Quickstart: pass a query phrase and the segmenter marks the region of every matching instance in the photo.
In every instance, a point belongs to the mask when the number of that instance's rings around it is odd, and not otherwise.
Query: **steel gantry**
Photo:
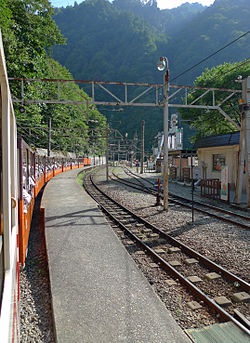
[[[164,107],[165,102],[164,95],[164,84],[158,84],[131,82],[113,82],[99,81],[77,80],[51,79],[41,79],[9,78],[10,86],[12,81],[20,82],[20,95],[17,97],[13,97],[13,102],[25,106],[31,104],[59,104],[76,105],[85,104],[87,110],[89,105],[116,106],[149,107],[153,108]],[[213,110],[217,111],[229,121],[236,129],[241,131],[240,150],[240,156],[238,168],[238,178],[236,188],[236,201],[240,202],[242,188],[243,172],[247,176],[247,203],[250,208],[250,137],[249,133],[250,127],[250,76],[247,79],[242,81],[242,90],[218,88],[208,88],[189,86],[173,85],[169,84],[168,103],[168,108],[189,108],[196,109]],[[223,106],[233,101],[237,102],[241,97],[244,105],[242,112],[241,119],[241,125],[237,122],[227,113],[223,110]],[[72,90],[72,84],[78,84],[89,96],[86,96],[82,93],[78,92],[78,100],[68,99],[61,95],[61,90],[62,84]],[[33,83],[39,88],[40,97],[35,99],[30,92],[26,92],[26,85]],[[48,93],[43,92],[43,86],[47,83],[53,83],[56,87],[56,96],[48,96]]]
[[[9,78],[10,81],[20,81],[20,96],[13,98],[13,101],[25,106],[31,104],[70,104],[75,105],[84,103],[107,106],[123,106],[146,107],[161,107],[163,103],[163,84],[117,82],[99,81],[77,80],[53,79],[37,79],[15,78]],[[173,85],[169,84],[169,107],[176,108],[197,108],[209,110],[217,110],[239,129],[238,125],[228,114],[224,112],[221,106],[234,97],[241,94],[241,90],[217,88],[206,88],[190,86]],[[60,90],[62,84],[66,85],[70,88],[73,83],[80,85],[85,90],[91,99],[81,93],[77,93],[83,99],[77,100],[66,99],[62,97]],[[56,97],[48,97],[47,93],[43,95],[42,90],[42,85],[47,83],[53,83],[57,85],[57,92]],[[25,92],[25,84],[35,83],[41,95],[39,99],[34,99],[31,94]],[[199,90],[199,95],[191,101],[188,96]],[[200,102],[206,98],[206,106]]]

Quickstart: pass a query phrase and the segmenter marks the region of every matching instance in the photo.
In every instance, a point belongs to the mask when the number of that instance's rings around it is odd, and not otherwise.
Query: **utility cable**
[[[245,36],[250,33],[250,30],[240,36],[224,46],[213,53],[209,55],[205,58],[191,67],[187,69],[178,75],[174,78],[170,80],[171,82],[175,80],[181,76],[185,74],[199,65],[205,61],[209,59],[229,46],[233,44]]]

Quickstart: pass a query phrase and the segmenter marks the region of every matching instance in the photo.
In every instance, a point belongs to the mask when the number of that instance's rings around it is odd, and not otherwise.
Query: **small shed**
[[[199,164],[201,179],[217,179],[221,180],[221,172],[224,166],[228,166],[228,181],[231,187],[231,189],[235,188],[237,181],[238,165],[239,161],[240,131],[235,132],[202,138],[198,140],[195,145],[197,153]]]

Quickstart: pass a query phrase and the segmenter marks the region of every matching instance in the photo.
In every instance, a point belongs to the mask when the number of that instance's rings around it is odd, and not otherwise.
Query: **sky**
[[[157,0],[158,6],[160,9],[164,9],[168,8],[169,9],[177,7],[186,2],[193,3],[197,2],[205,6],[209,6],[214,3],[215,0]],[[50,0],[50,1],[54,7],[64,7],[72,5],[74,5],[75,2],[79,4],[80,3],[84,0]]]

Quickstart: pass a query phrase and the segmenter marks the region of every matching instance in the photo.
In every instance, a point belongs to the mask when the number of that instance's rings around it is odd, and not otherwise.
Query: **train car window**
[[[17,153],[16,149],[17,145],[16,126],[16,123],[14,113],[12,106],[10,106],[10,133],[11,131],[10,138],[10,173],[11,195],[11,231],[12,229],[17,227],[18,223],[17,216],[17,181],[18,177],[17,166]]]
[[[35,159],[35,179],[37,180],[39,179],[40,171],[40,164],[39,155],[36,154]]]
[[[28,188],[28,174],[27,170],[28,164],[27,150],[24,148],[23,147],[22,153],[23,173],[23,181],[22,179],[23,188],[27,190]]]
[[[30,151],[30,161],[29,178],[29,183],[30,191],[32,191],[34,189],[36,177],[35,174],[35,164],[36,166],[35,153],[32,151]]]

